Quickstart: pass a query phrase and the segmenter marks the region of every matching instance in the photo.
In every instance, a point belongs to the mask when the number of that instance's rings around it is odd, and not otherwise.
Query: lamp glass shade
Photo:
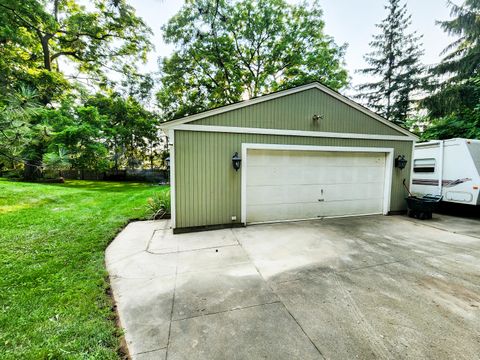
[[[232,156],[232,165],[236,172],[237,171],[240,169],[241,163],[241,159],[238,155],[238,152],[234,152],[236,153]]]
[[[408,161],[406,160],[404,155],[399,155],[395,160],[395,167],[399,168],[401,170],[405,168]]]

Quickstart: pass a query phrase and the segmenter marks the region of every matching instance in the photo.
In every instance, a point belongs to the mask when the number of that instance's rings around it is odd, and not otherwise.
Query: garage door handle
[[[318,199],[319,203],[320,202],[326,201],[323,199]]]

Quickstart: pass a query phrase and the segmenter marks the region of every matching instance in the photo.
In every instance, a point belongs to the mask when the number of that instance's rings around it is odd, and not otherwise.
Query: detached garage
[[[414,135],[319,83],[312,83],[167,122],[163,127],[169,138],[172,206],[172,226],[175,232],[229,226],[238,226],[264,222],[289,221],[329,217],[383,214],[405,210],[403,179],[409,184],[413,144],[417,139]]]

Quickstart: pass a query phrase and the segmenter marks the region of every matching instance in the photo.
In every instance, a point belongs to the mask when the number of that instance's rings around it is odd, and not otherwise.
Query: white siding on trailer
[[[440,181],[443,177],[443,170],[442,166],[443,160],[442,156],[443,146],[438,142],[427,145],[422,145],[415,148],[413,164],[412,181],[411,189],[412,193],[420,195],[427,195],[425,194],[438,195],[441,191],[441,185]],[[434,165],[429,167],[422,166],[429,163]]]
[[[421,196],[430,194],[443,196],[443,201],[475,205],[480,203],[479,191],[480,183],[480,179],[472,153],[470,145],[475,145],[477,141],[462,139],[451,139],[442,141],[416,145],[414,153],[414,163],[430,161],[434,158],[435,162],[434,171],[423,172],[421,168],[413,168],[411,191],[416,195]]]
[[[247,222],[257,222],[291,220],[314,218],[328,216],[338,216],[382,213],[384,209],[385,162],[385,153],[328,152],[322,151],[274,150],[260,150],[250,149],[247,153],[248,163],[246,186]]]

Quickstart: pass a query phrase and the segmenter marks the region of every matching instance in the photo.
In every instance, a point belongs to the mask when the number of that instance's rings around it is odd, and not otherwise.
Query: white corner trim
[[[412,145],[411,156],[410,173],[410,177],[408,187],[409,194],[407,195],[410,195],[412,188],[413,181],[413,177],[414,171],[413,172],[414,166],[414,155],[416,144],[416,142],[415,141]]]
[[[311,137],[334,138],[357,139],[383,140],[406,141],[415,141],[414,138],[401,135],[362,134],[356,133],[319,132],[315,131],[292,130],[257,128],[236,127],[224,126],[196,125],[182,124],[170,129],[189,131],[210,132],[230,133],[249,134],[279,135],[288,136]]]
[[[161,126],[164,129],[168,129],[178,125],[194,121],[245,107],[259,103],[279,98],[307,90],[312,89],[317,89],[352,107],[361,112],[390,127],[413,139],[418,140],[418,137],[407,130],[393,123],[364,107],[354,101],[323,85],[317,82],[305,85],[304,85],[255,98],[224,106],[219,108],[206,111],[201,113],[188,116],[178,119],[169,121]]]
[[[175,134],[175,130],[169,130],[169,140],[170,172],[170,185],[171,207],[171,228],[176,229],[176,206],[175,183],[175,145],[174,147],[175,139],[174,141]]]
[[[293,145],[242,143],[242,151],[241,188],[241,222],[246,225],[247,223],[247,178],[248,150],[280,150],[303,151],[344,152],[358,152],[381,153],[386,153],[385,172],[384,196],[383,209],[383,214],[388,215],[391,205],[391,193],[393,178],[394,154],[394,148],[360,147],[319,146]]]

